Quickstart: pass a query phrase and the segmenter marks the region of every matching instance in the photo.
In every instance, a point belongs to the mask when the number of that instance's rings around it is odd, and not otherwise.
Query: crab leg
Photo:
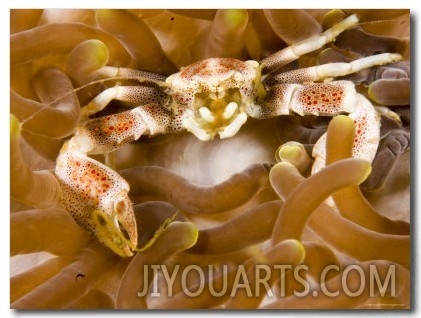
[[[126,78],[137,79],[141,81],[164,82],[167,76],[150,72],[133,69],[127,68],[108,66],[104,66],[95,72],[96,74],[102,77],[111,78]]]
[[[67,143],[63,148],[58,158],[55,172],[62,189],[61,201],[65,208],[80,225],[95,235],[104,244],[121,256],[131,256],[137,244],[138,238],[137,226],[131,201],[128,196],[129,186],[125,180],[119,176],[116,172],[104,165],[71,148],[71,144]]]
[[[262,74],[268,74],[285,65],[297,59],[301,56],[316,50],[322,47],[326,44],[333,41],[340,33],[354,26],[358,23],[358,18],[354,14],[345,19],[324,32],[320,34],[303,41],[294,44],[266,58],[261,61],[262,69]]]
[[[87,154],[105,154],[115,150],[126,143],[134,141],[138,139],[143,135],[147,135],[152,136],[158,134],[184,130],[180,123],[182,113],[176,114],[170,112],[164,108],[154,104],[147,104],[135,108],[131,110],[115,114],[88,120],[78,127],[75,135],[70,141],[73,148]]]
[[[349,74],[356,73],[362,70],[377,66],[383,65],[389,63],[396,62],[402,59],[401,54],[384,53],[355,60],[349,63],[332,63],[284,72],[267,78],[265,82],[269,85],[280,83],[305,83],[319,81],[331,78],[349,75]]]
[[[179,122],[166,110],[154,104],[141,106],[118,114],[88,120],[79,126],[74,137],[69,140],[63,147],[57,161],[55,173],[62,187],[62,195],[61,200],[64,206],[72,215],[78,223],[90,231],[102,242],[116,253],[122,256],[131,256],[136,249],[137,243],[137,229],[133,207],[128,195],[129,185],[119,174],[105,165],[91,158],[87,154],[107,153],[116,149],[125,143],[136,140],[145,134],[152,135],[170,131],[177,128],[175,123]]]
[[[135,105],[143,105],[151,103],[161,104],[165,103],[166,96],[155,84],[151,83],[149,85],[139,86],[115,86],[105,90],[99,94],[87,105],[81,108],[81,118],[86,119],[90,116],[102,110],[113,100],[117,100]]]
[[[372,161],[375,155],[380,137],[380,120],[378,115],[371,103],[363,96],[356,92],[354,84],[348,81],[337,81],[328,83],[317,83],[305,85],[295,84],[278,84],[271,87],[264,101],[264,106],[261,108],[254,107],[254,113],[249,114],[256,118],[268,118],[280,115],[287,115],[292,111],[303,116],[307,114],[330,116],[334,116],[343,113],[349,113],[356,124],[356,138],[354,142],[354,157],[361,158]],[[316,144],[313,151],[313,157],[315,157],[315,162],[312,172],[314,173],[324,167],[325,163],[325,148],[326,138],[324,134]]]
[[[380,117],[369,100],[360,94],[357,94],[355,102],[358,106],[356,111],[349,114],[349,117],[354,120],[355,126],[355,136],[352,155],[355,158],[360,158],[372,162],[376,154],[380,138]],[[312,175],[325,167],[326,159],[326,132],[316,143],[313,149],[312,155],[315,159],[312,169]]]
[[[373,105],[364,97],[356,92],[354,83],[345,81],[337,81],[325,83],[318,83],[310,84],[313,82],[350,74],[375,66],[398,61],[403,57],[398,54],[385,53],[359,59],[348,63],[333,63],[296,70],[278,74],[272,77],[268,77],[265,83],[268,87],[268,93],[264,99],[264,107],[255,107],[250,111],[250,115],[257,118],[267,118],[279,115],[287,115],[292,111],[301,115],[310,114],[318,116],[323,115],[332,116],[343,113],[349,113],[357,128],[353,151],[353,156],[371,161],[374,159],[380,137],[380,119]],[[319,171],[325,166],[325,153],[326,135],[323,135],[316,144],[313,150],[314,163],[312,169],[312,173]],[[293,83],[308,83],[303,85]]]
[[[344,112],[348,113],[353,112],[356,108],[356,104],[355,99],[357,94],[353,83],[349,81],[335,81],[328,83],[315,83],[306,85],[282,83],[271,86],[263,101],[263,105],[259,107],[254,104],[252,110],[249,110],[249,115],[254,118],[263,119],[281,115],[288,115],[292,111],[302,116],[309,114],[318,116],[320,115],[333,116]]]

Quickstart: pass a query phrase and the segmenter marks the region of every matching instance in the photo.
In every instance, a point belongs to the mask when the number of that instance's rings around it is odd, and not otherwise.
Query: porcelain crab
[[[55,173],[62,186],[62,202],[78,223],[95,234],[97,238],[116,253],[122,256],[131,256],[138,248],[137,226],[131,202],[128,195],[129,189],[128,183],[111,168],[89,157],[89,155],[110,153],[126,143],[139,139],[143,135],[151,136],[187,130],[201,140],[209,140],[218,136],[222,139],[234,136],[250,117],[261,119],[293,113],[301,115],[333,116],[347,112],[356,124],[357,136],[354,145],[354,156],[372,161],[376,152],[379,140],[380,122],[376,111],[370,101],[356,91],[353,82],[332,79],[378,65],[394,62],[402,59],[399,54],[385,53],[362,58],[349,63],[333,63],[279,73],[278,69],[305,54],[316,50],[333,41],[338,34],[356,25],[359,19],[352,15],[321,34],[290,46],[260,61],[243,61],[230,58],[212,58],[194,63],[167,77],[143,71],[106,66],[99,71],[99,75],[106,78],[121,77],[136,79],[140,84],[136,86],[115,86],[107,89],[98,95],[87,105],[82,108],[81,122],[72,138],[65,143],[58,158]],[[134,105],[133,109],[116,114],[95,118],[89,118],[103,109],[114,99],[124,101]],[[325,162],[324,149],[325,140],[323,136],[315,146],[313,152],[314,159],[313,174],[321,169]]]

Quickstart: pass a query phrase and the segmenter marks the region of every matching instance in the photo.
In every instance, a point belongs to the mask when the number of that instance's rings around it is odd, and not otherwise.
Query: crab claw
[[[133,251],[136,250],[137,240],[137,227],[131,202],[125,192],[122,192],[118,197],[114,203],[114,210],[112,215],[101,210],[93,210],[91,216],[95,227],[94,229],[94,233],[98,239],[100,241],[114,252],[123,257],[128,257],[133,255]]]
[[[65,144],[58,158],[55,173],[61,185],[62,190],[61,201],[65,208],[80,225],[92,233],[105,245],[119,255],[125,257],[132,256],[138,241],[137,228],[133,206],[128,196],[129,185],[120,175],[108,167],[73,149],[70,144]]]

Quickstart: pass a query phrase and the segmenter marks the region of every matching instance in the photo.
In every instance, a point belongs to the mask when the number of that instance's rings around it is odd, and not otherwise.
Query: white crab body
[[[183,127],[202,140],[209,140],[218,134],[221,139],[234,136],[247,119],[247,109],[254,106],[257,97],[263,90],[261,82],[261,69],[259,63],[255,61],[242,61],[230,58],[213,58],[197,62],[184,68],[179,72],[168,77],[166,82],[169,86],[170,93],[173,99],[172,109],[182,109],[184,114],[182,119]]]

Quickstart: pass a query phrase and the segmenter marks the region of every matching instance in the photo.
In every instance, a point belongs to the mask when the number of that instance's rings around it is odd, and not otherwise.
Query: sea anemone
[[[11,157],[11,307],[21,309],[258,308],[284,309],[377,308],[410,308],[410,133],[409,10],[72,10],[68,9],[28,10],[13,9],[11,13],[10,145]],[[96,81],[96,71],[105,65],[120,66],[169,75],[192,62],[210,57],[225,57],[260,60],[288,45],[321,32],[352,13],[357,13],[361,21],[357,27],[340,35],[335,42],[284,67],[293,69],[330,62],[345,61],[384,52],[401,53],[403,61],[346,76],[373,104],[381,106],[382,122],[380,146],[373,163],[350,157],[356,128],[347,116],[328,118],[283,116],[266,120],[250,120],[237,135],[229,139],[202,142],[187,132],[142,139],[117,150],[112,160],[117,172],[128,181],[139,230],[139,244],[145,243],[160,229],[160,234],[148,249],[126,258],[119,257],[81,228],[59,202],[61,190],[54,173],[55,161],[62,145],[74,133],[81,115],[79,110],[108,85],[115,85],[124,79],[107,82]],[[310,175],[312,146],[327,129],[327,167],[316,174]],[[113,101],[99,116],[124,109],[124,104]],[[103,156],[97,155],[94,159],[104,162]],[[161,227],[165,219],[173,222]]]

